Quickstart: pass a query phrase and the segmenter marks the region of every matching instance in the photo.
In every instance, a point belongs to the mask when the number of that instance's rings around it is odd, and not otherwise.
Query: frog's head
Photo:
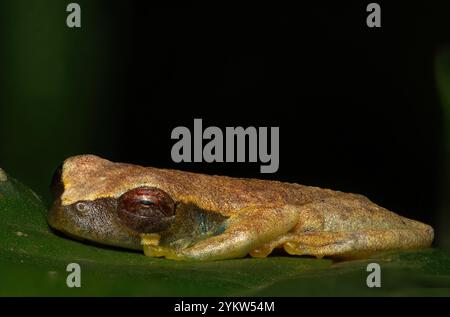
[[[169,194],[158,186],[159,182],[152,177],[151,170],[141,167],[132,165],[113,163],[92,155],[86,155],[69,158],[56,171],[52,181],[52,189],[57,197],[48,215],[48,222],[51,227],[65,234],[78,239],[85,239],[103,244],[136,249],[141,249],[141,240],[140,235],[144,233],[158,233],[168,229],[175,219],[175,203]]]

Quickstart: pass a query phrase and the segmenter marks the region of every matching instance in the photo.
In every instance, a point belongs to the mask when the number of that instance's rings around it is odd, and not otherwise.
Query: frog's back
[[[98,198],[111,197],[117,198],[131,188],[142,186],[150,186],[157,187],[165,191],[175,199],[182,202],[195,204],[201,208],[226,214],[231,214],[235,211],[245,207],[259,205],[302,205],[338,193],[330,190],[290,183],[275,181],[200,174],[169,169],[162,169],[112,162],[93,155],[81,155],[69,158],[64,162],[62,174],[62,178],[65,190],[62,196],[62,203],[66,205],[81,200],[93,200]]]
[[[174,170],[157,170],[158,177],[162,178],[164,183],[168,185],[168,190],[172,192],[182,200],[197,204],[203,208],[224,213],[232,213],[237,210],[250,206],[265,205],[282,206],[287,204],[297,206],[301,206],[305,204],[332,196],[339,193],[331,190],[291,183],[277,181],[248,178],[237,178],[225,176],[199,174]]]

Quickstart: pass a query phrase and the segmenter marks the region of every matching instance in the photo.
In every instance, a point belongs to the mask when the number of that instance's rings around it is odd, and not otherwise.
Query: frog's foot
[[[274,248],[279,247],[283,247],[286,252],[292,255],[307,255],[314,256],[318,258],[326,257],[343,258],[345,259],[362,257],[378,251],[382,251],[400,249],[411,249],[428,247],[431,243],[433,239],[433,231],[431,227],[425,226],[420,229],[402,229],[380,230],[366,230],[354,232],[312,232],[292,234],[287,234],[275,240],[265,244],[250,252],[250,255],[254,257],[264,257],[271,253]]]
[[[151,257],[165,257],[171,259],[177,260],[182,259],[182,255],[175,249],[167,246],[160,245],[160,234],[141,234],[141,243],[143,246],[143,250],[145,255]]]
[[[181,252],[178,251],[172,248],[162,246],[148,245],[144,245],[143,247],[144,253],[146,256],[153,257],[164,257],[168,259],[179,260],[185,259]]]

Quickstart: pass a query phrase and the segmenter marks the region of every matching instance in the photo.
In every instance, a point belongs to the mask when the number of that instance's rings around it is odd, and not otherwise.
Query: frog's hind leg
[[[363,257],[375,252],[380,251],[399,249],[411,249],[427,247],[431,244],[433,237],[432,230],[430,226],[429,229],[422,230],[418,229],[378,230],[366,230],[354,232],[311,232],[296,234],[288,234],[281,237],[250,252],[250,255],[257,257],[264,257],[271,253],[274,248],[281,247],[288,253],[292,255],[305,255],[314,256],[318,258],[327,257],[348,259],[353,258]]]
[[[274,248],[284,248],[289,254],[298,255],[309,255],[319,257],[351,258],[365,256],[373,252],[400,249],[410,249],[427,247],[431,244],[434,234],[432,228],[425,224],[402,217],[374,204],[364,196],[339,193],[334,196],[306,205],[299,209],[299,223],[289,232],[268,243],[263,244],[251,251],[250,255],[257,257],[264,257],[271,253]]]

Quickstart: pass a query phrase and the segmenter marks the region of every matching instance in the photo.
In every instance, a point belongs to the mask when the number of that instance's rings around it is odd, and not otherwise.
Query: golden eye
[[[122,223],[133,230],[142,233],[151,233],[160,232],[168,228],[174,220],[175,210],[175,203],[169,195],[164,191],[160,189],[152,187],[138,187],[125,193],[119,198],[117,210],[118,216]]]

